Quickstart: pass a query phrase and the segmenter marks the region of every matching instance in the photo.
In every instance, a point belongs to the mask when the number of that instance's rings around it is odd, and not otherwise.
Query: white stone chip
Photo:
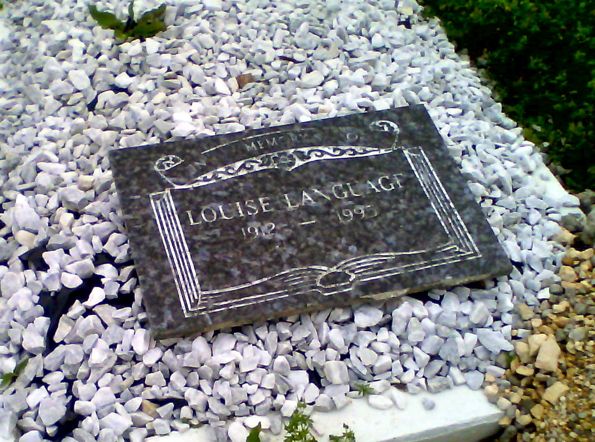
[[[157,347],[149,350],[144,354],[142,358],[143,364],[144,364],[149,367],[153,366],[156,362],[160,360],[164,352],[159,348]]]
[[[297,408],[297,406],[298,402],[293,400],[286,400],[281,408],[281,414],[285,417],[290,417],[294,412]]]
[[[326,378],[333,384],[337,385],[342,384],[346,384],[349,380],[349,378],[346,364],[342,361],[327,361],[324,365],[324,373]]]
[[[33,324],[29,324],[22,334],[22,345],[24,349],[34,354],[38,354],[42,352],[45,348],[45,339],[40,334],[36,327],[33,326]]]
[[[231,95],[231,92],[228,86],[225,82],[225,81],[220,78],[216,78],[214,84],[214,88],[216,93],[223,95]]]
[[[25,198],[17,198],[17,201],[12,213],[13,222],[20,228],[34,233],[38,232],[40,226],[41,218],[34,209],[30,206]]]
[[[393,387],[392,387],[388,390],[387,394],[394,404],[398,409],[403,410],[406,408],[407,404],[407,398],[404,393]]]
[[[8,298],[20,289],[24,287],[24,279],[22,275],[14,272],[8,271],[0,278],[0,287],[1,293],[4,298]]]
[[[474,306],[469,317],[472,323],[480,326],[484,325],[490,316],[490,312],[484,302],[478,302],[474,304]]]
[[[373,307],[369,306],[362,306],[355,310],[354,315],[354,321],[357,327],[362,328],[366,328],[371,327],[377,325],[381,321],[383,314],[382,310],[378,308]]]
[[[171,432],[171,428],[169,423],[167,420],[163,419],[155,419],[152,424],[156,435],[160,435],[160,436],[168,434]]]
[[[467,385],[473,390],[477,390],[481,388],[483,383],[484,377],[483,373],[482,373],[476,370],[465,373],[464,375]]]
[[[119,414],[115,413],[110,413],[99,420],[100,427],[105,429],[106,428],[112,430],[116,436],[120,436],[127,430],[132,426],[132,420],[127,416],[123,416]]]
[[[133,78],[129,77],[127,73],[123,72],[121,73],[115,77],[114,82],[118,87],[123,88],[128,88],[133,81]]]
[[[491,352],[495,354],[499,353],[502,351],[513,351],[513,345],[509,341],[505,339],[501,332],[495,331],[488,329],[478,329],[476,332],[479,342]]]
[[[254,415],[247,417],[244,421],[244,425],[251,429],[257,427],[260,423],[260,425],[263,430],[268,430],[271,426],[271,422],[270,418],[266,416],[261,416]]]
[[[430,356],[418,348],[414,346],[413,352],[415,361],[418,367],[421,368],[425,367],[428,363],[430,359]]]
[[[314,88],[322,84],[325,78],[323,74],[316,70],[303,75],[298,83],[300,87],[305,88]]]
[[[150,336],[148,330],[144,329],[137,329],[135,332],[131,342],[132,347],[135,353],[141,356],[145,354],[148,351],[150,342]]]
[[[93,307],[105,300],[105,294],[104,290],[100,287],[94,287],[89,295],[88,299],[84,302],[83,303],[84,306],[88,308],[92,308]]]
[[[43,438],[40,432],[36,430],[32,430],[25,433],[19,438],[19,442],[43,442]],[[10,434],[6,431],[3,431],[3,434]]]
[[[435,408],[435,401],[429,398],[426,397],[422,399],[422,404],[424,408],[425,409],[429,411]]]
[[[100,409],[104,407],[108,407],[116,402],[116,398],[111,388],[107,387],[102,387],[97,390],[92,397],[91,402],[95,405],[96,409]],[[85,395],[85,396],[80,395],[80,399],[87,400],[89,396]]]
[[[248,438],[249,432],[240,422],[234,420],[229,426],[227,432],[228,437],[231,442],[246,442],[247,438]]]
[[[386,410],[393,407],[395,405],[391,399],[388,396],[372,394],[367,396],[368,400],[368,404],[373,408],[380,410]]]
[[[234,347],[237,341],[237,340],[232,334],[224,333],[219,333],[215,338],[212,344],[212,354],[215,355],[231,351]]]
[[[217,11],[222,10],[223,6],[222,0],[203,0],[202,3],[206,10],[211,11]]]
[[[85,71],[81,69],[74,69],[68,72],[68,77],[71,82],[76,89],[81,91],[87,89],[92,85],[89,78]]]
[[[63,403],[53,398],[49,397],[42,400],[39,407],[39,416],[41,420],[46,427],[56,424],[66,413],[66,408]]]
[[[320,393],[319,388],[315,385],[311,383],[309,383],[304,392],[303,399],[306,403],[307,404],[312,404],[318,397]]]
[[[88,401],[79,401],[81,400],[74,402],[74,409],[75,413],[85,416],[90,416],[96,410],[94,405],[92,402]]]
[[[67,288],[75,288],[81,285],[82,284],[82,280],[78,275],[72,274],[65,272],[63,272],[60,277],[60,280],[63,286]]]
[[[149,386],[164,386],[166,385],[166,381],[163,375],[164,374],[160,372],[156,372],[154,373],[150,373],[146,376],[145,380],[145,384]]]

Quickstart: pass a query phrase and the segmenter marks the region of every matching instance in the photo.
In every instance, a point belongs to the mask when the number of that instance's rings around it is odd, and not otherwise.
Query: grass
[[[356,383],[355,386],[356,390],[359,394],[361,397],[373,394],[376,392],[374,390],[369,384],[365,383]]]

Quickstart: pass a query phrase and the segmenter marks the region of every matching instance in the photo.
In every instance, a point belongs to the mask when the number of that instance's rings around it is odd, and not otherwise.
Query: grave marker
[[[360,114],[205,138],[114,150],[109,155],[150,322],[158,337],[167,337],[252,322],[309,310],[348,304],[359,299],[391,297],[435,287],[460,284],[509,272],[512,267],[423,106],[417,106]]]

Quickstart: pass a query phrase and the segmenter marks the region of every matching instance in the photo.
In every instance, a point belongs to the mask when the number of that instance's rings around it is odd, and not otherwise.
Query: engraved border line
[[[412,168],[416,171],[419,167],[421,176],[427,176],[427,180],[419,180],[428,199],[436,201],[440,209],[436,210],[436,214],[442,222],[442,217],[445,217],[451,227],[451,233],[447,235],[454,234],[460,244],[465,246],[468,251],[470,249],[481,256],[474,242],[462,220],[457,210],[454,206],[443,186],[436,174],[424,151],[421,147],[416,147],[421,153],[411,153],[416,160],[412,162]],[[447,204],[451,210],[447,210],[444,204]],[[457,216],[453,220],[453,214]],[[431,174],[431,176],[426,175]]]
[[[452,233],[443,220],[441,214],[435,204],[434,200],[427,189],[427,183],[422,179],[421,173],[416,166],[414,159],[415,159],[416,154],[405,148],[404,153],[409,164],[428,199],[432,207],[448,238],[454,243],[455,243]]]
[[[442,195],[446,196],[445,200],[448,204],[452,211],[452,215],[448,216],[455,216],[458,222],[454,224],[459,228],[463,230],[463,234],[469,242],[476,253],[480,256],[481,255],[473,238],[469,232],[458,211],[455,207],[443,186],[430,162],[425,153],[423,149],[420,148],[420,152],[424,159],[425,166],[429,168],[431,173],[434,178],[434,182],[439,188],[442,194]]]
[[[186,265],[189,269],[190,273],[190,280],[193,290],[193,298],[195,302],[201,302],[201,292],[200,285],[196,271],[192,261],[192,258],[185,239],[175,204],[170,192],[168,192],[167,195],[168,201],[171,206],[175,222],[177,227],[176,231],[180,238],[183,255],[185,259]]]
[[[452,238],[452,234],[457,240],[457,245],[467,245],[461,231],[456,228],[456,222],[451,218],[449,212],[445,209],[443,199],[439,198],[444,195],[440,190],[436,190],[434,183],[430,176],[428,174],[428,170],[424,166],[424,160],[419,153],[412,153],[412,167],[417,171],[418,169],[421,176],[419,179],[421,185],[427,198],[431,201],[436,214],[441,221],[444,220],[443,226],[447,232],[447,235]],[[438,207],[434,207],[435,202]]]
[[[171,245],[170,246],[169,237],[166,233],[164,218],[162,220],[162,210],[159,196],[166,192],[158,192],[150,195],[150,199],[157,223],[157,226],[164,244],[170,268],[174,276],[174,281],[176,285],[179,297],[186,317],[188,316],[188,311],[192,309],[192,307],[185,294],[186,292],[186,287],[182,285],[177,273],[176,270],[178,268]]]
[[[168,191],[161,202],[165,209],[164,212],[168,218],[169,224],[172,227],[171,236],[178,263],[181,270],[180,274],[186,291],[185,293],[187,301],[191,306],[196,299],[196,287],[193,286],[191,276],[188,268],[189,264],[185,259],[183,251],[183,244],[185,241],[183,234],[178,231],[175,220],[176,216],[172,211],[176,210],[171,207],[171,199],[168,198],[169,192]]]

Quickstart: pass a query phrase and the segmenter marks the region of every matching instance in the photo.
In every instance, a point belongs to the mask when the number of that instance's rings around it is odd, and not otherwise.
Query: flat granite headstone
[[[423,106],[419,105],[218,136],[110,151],[110,160],[150,323],[158,337],[176,336],[328,307],[345,305],[359,299],[381,299],[441,286],[451,286],[510,272],[512,267]]]

